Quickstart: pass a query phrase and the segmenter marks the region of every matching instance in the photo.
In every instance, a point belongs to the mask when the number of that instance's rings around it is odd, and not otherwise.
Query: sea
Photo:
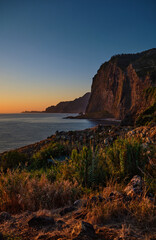
[[[93,127],[100,123],[100,121],[83,119],[65,119],[65,117],[70,116],[75,116],[75,114],[68,114],[48,113],[22,113],[18,114],[0,114],[0,153],[18,148],[43,140],[52,135],[57,131],[83,130],[84,129]]]

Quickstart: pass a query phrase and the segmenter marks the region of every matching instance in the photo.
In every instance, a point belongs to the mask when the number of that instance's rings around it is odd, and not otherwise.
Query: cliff
[[[91,94],[89,102],[86,111],[86,115],[91,117],[93,115],[97,117],[102,114],[104,118],[106,114],[122,120],[124,124],[129,124],[134,123],[137,117],[150,106],[153,106],[156,101],[156,92],[155,88],[156,82],[156,48],[139,53],[135,54],[124,54],[113,56],[109,61],[102,64],[96,75],[94,76],[91,89]],[[155,106],[154,109],[155,112]]]
[[[46,108],[45,112],[54,113],[76,113],[85,112],[90,96],[90,93],[89,92],[87,93],[81,97],[78,98],[72,101],[69,101],[61,102],[55,106],[53,106]]]

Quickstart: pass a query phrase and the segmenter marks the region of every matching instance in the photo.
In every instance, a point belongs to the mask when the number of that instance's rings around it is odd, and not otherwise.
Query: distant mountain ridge
[[[58,103],[56,106],[51,106],[47,108],[46,108],[45,112],[48,113],[80,113],[80,112],[84,113],[86,109],[90,96],[90,92],[87,92],[86,94],[81,97],[74,99],[76,100],[71,101],[67,101]]]

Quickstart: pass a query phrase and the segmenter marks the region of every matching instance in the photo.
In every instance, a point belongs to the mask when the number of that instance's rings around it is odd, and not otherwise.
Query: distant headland
[[[87,107],[90,96],[90,92],[88,92],[81,97],[75,99],[71,101],[66,101],[58,103],[56,106],[52,106],[48,107],[43,111],[25,111],[21,113],[85,113],[86,107]]]

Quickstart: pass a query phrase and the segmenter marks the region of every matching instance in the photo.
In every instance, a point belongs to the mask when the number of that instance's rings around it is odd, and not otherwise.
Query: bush
[[[155,123],[156,121],[156,114],[155,116],[156,110],[156,101],[155,103],[140,114],[136,120],[135,125],[136,123],[136,127],[137,126],[149,125],[151,123]]]
[[[88,149],[85,145],[82,150],[78,153],[79,152],[75,149],[72,151],[70,159],[67,161],[62,163],[59,168],[58,173],[59,171],[58,178],[69,179],[71,182],[74,179],[81,185],[85,187],[90,187],[91,185],[90,181],[92,161],[93,161],[93,153],[89,147]]]
[[[14,169],[18,167],[20,165],[21,167],[24,166],[24,165],[27,161],[28,160],[25,154],[20,153],[16,151],[10,151],[6,153],[2,156],[2,157],[0,161],[0,167],[4,169],[5,171],[9,168],[10,169]]]
[[[51,144],[43,148],[39,151],[33,155],[31,167],[34,168],[38,169],[39,168],[44,168],[49,167],[51,166],[51,162],[47,160],[53,160],[55,158],[60,158],[62,156],[68,156],[69,153],[68,152],[67,148],[65,146],[58,143],[51,143]]]
[[[108,177],[113,176],[121,178],[126,178],[124,177],[130,178],[137,174],[141,174],[139,168],[144,169],[146,162],[146,157],[143,149],[140,142],[137,140],[130,138],[125,139],[119,138],[113,144],[113,145],[108,147],[106,151],[102,153],[104,164],[104,170],[107,176]]]
[[[24,170],[20,172],[18,169],[13,171],[8,170],[7,173],[1,172],[0,183],[0,211],[6,211],[14,213],[21,211],[29,210],[32,211],[36,211],[40,209],[50,209],[55,208],[62,207],[73,202],[79,198],[81,193],[81,189],[76,182],[72,183],[68,181],[55,181],[53,184],[49,181],[45,174],[40,175],[42,176],[33,175]]]
[[[89,187],[94,188],[100,185],[105,185],[106,181],[112,177],[115,177],[121,180],[125,178],[129,179],[137,174],[141,174],[140,169],[144,171],[146,163],[147,158],[141,144],[138,140],[132,139],[125,139],[119,138],[114,142],[112,146],[106,147],[108,148],[96,150],[94,153],[91,149],[84,146],[82,150],[79,153],[75,148],[72,152],[70,159],[62,163],[58,166],[56,175],[57,179],[63,179],[71,181],[75,180],[84,187]]]

